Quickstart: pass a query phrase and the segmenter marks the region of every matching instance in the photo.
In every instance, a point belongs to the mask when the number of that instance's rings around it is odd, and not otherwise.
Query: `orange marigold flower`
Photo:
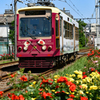
[[[27,78],[24,74],[21,78],[20,76],[20,80],[25,81],[27,81]]]

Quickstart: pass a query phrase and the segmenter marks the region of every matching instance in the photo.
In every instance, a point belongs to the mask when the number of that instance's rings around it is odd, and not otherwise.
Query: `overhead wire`
[[[75,5],[76,4],[73,4],[74,3],[70,0],[69,0],[76,9],[80,14],[84,17],[84,16]]]
[[[84,17],[81,13],[80,15],[78,11],[77,13],[78,9],[77,10],[77,11],[65,0],[64,1],[60,0],[58,0],[66,3],[79,15],[83,20],[84,18]],[[89,21],[88,18],[87,20]]]

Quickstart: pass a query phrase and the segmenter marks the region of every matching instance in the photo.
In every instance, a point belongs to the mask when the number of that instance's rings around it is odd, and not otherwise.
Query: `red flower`
[[[80,100],[88,100],[88,98],[80,96]]]
[[[19,99],[21,100],[25,100],[26,99],[22,96],[24,95],[19,95]]]
[[[24,76],[20,77],[20,80],[25,81],[27,81],[27,77],[23,75]]]
[[[62,91],[62,93],[65,93],[65,91]]]
[[[57,81],[57,83],[66,82],[68,81],[66,77],[62,77],[62,75]]]
[[[97,73],[100,74],[100,72]]]
[[[46,98],[48,95],[47,96],[46,92],[43,92],[42,96],[45,100]]]
[[[48,80],[43,79],[42,82],[43,83],[48,83]]]
[[[9,75],[13,78],[15,75],[16,74],[13,74]]]
[[[84,76],[86,72],[83,72],[83,74]]]
[[[2,96],[3,95],[3,91],[0,91],[0,96]]]
[[[73,83],[70,81],[69,81],[65,83],[67,84],[65,85],[71,86]]]
[[[42,96],[45,100],[48,95],[51,99],[52,98],[51,93],[48,93],[44,92],[43,91]]]
[[[53,95],[51,93],[47,93],[47,94],[50,98],[54,98],[50,95]]]
[[[68,96],[72,98],[76,97],[72,94],[70,95]]]
[[[81,84],[79,87],[82,89],[82,88]]]
[[[44,89],[39,89],[39,91],[42,91]]]
[[[76,85],[74,84],[69,87],[72,92],[74,92],[76,88]]]
[[[95,68],[91,68],[91,72],[95,71]]]
[[[10,99],[12,94],[10,92],[9,94],[8,92],[8,96]]]
[[[73,100],[73,98],[69,98],[66,100]]]
[[[87,75],[83,75],[83,76],[82,80],[83,79],[87,77]]]
[[[58,84],[55,88],[59,88]]]
[[[43,79],[41,83],[40,84],[40,88],[42,84],[47,84],[52,85],[52,82],[53,80],[49,78],[50,79],[45,80],[47,79]]]
[[[57,90],[56,94],[58,93],[62,93],[58,91]]]

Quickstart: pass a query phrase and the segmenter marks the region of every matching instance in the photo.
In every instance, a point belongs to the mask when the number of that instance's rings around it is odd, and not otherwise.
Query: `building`
[[[11,26],[11,22],[14,21],[14,16],[13,11],[12,11],[8,9],[9,10],[5,10],[5,13],[1,15],[0,16],[0,54],[6,53],[7,54],[11,52],[12,44],[8,37],[9,36],[9,32],[12,27]]]

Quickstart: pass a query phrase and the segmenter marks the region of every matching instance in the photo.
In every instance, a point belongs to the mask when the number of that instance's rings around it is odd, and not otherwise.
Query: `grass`
[[[19,61],[17,60],[11,60],[13,61],[9,60],[1,60],[0,63],[1,64],[12,62],[15,61]]]
[[[60,71],[62,70],[60,70],[53,75],[57,75],[64,76],[66,74],[73,74],[75,70],[82,70],[86,64],[87,62],[87,57],[83,57],[81,58],[76,61],[75,62],[75,63],[66,68],[65,66],[64,70]]]
[[[89,49],[89,47],[80,47],[79,50],[84,49]]]

